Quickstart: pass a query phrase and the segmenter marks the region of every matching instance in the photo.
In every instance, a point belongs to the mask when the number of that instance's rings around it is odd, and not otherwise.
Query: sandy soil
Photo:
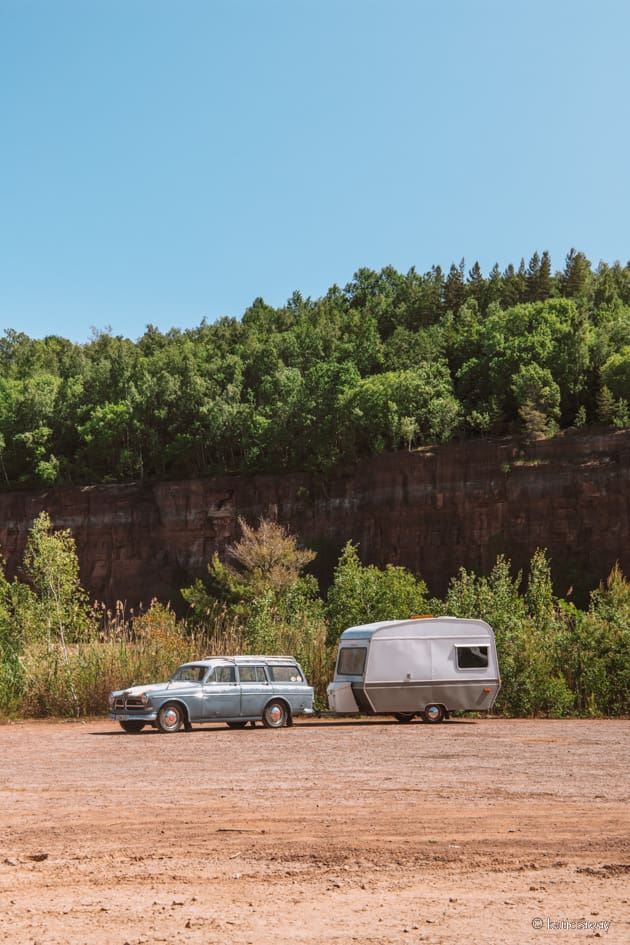
[[[435,726],[380,720],[311,720],[277,732],[258,727],[236,732],[218,724],[175,735],[126,735],[110,721],[18,723],[0,726],[0,942],[15,945],[180,945],[293,945],[299,943],[383,945],[474,943],[481,945],[522,945],[602,939],[620,945],[630,942],[629,721],[454,720]]]

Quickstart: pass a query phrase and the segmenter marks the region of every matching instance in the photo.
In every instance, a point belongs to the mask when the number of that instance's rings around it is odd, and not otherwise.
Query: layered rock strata
[[[37,514],[46,509],[56,528],[69,528],[76,540],[83,582],[92,597],[110,605],[119,599],[134,607],[156,598],[180,606],[179,589],[203,574],[212,556],[238,537],[238,516],[253,524],[260,516],[272,516],[288,526],[304,544],[317,549],[316,572],[324,584],[329,580],[340,550],[349,539],[357,543],[364,563],[401,565],[423,576],[433,594],[441,595],[460,567],[487,574],[501,552],[518,568],[526,568],[534,549],[546,548],[552,558],[555,591],[562,596],[572,587],[581,604],[618,561],[625,574],[630,575],[630,430],[560,436],[528,445],[512,439],[470,441],[380,456],[353,467],[344,467],[325,478],[301,473],[78,487],[57,487],[35,492],[0,493],[0,544],[10,578],[18,571],[28,531]]]

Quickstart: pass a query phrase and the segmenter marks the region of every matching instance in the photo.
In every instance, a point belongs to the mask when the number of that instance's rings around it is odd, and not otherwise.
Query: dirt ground
[[[630,943],[629,756],[630,722],[460,719],[433,726],[416,722],[405,726],[385,718],[374,720],[308,720],[276,732],[257,727],[235,732],[219,725],[196,728],[192,733],[126,735],[110,720],[17,723],[0,725],[0,943],[15,945],[247,945],[295,945],[299,943],[383,945],[474,943],[478,945],[544,945],[599,939],[618,945]]]

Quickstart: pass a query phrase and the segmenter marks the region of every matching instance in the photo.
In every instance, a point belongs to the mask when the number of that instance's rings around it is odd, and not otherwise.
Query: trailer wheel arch
[[[431,724],[437,724],[442,722],[447,716],[447,709],[441,704],[432,703],[425,706],[422,716],[425,722]]]

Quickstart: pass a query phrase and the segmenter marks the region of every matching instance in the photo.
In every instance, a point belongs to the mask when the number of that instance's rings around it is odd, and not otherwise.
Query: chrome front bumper
[[[116,721],[131,721],[133,720],[151,722],[149,721],[155,721],[157,717],[157,711],[153,710],[154,711],[132,711],[117,710],[109,712],[109,718]]]

